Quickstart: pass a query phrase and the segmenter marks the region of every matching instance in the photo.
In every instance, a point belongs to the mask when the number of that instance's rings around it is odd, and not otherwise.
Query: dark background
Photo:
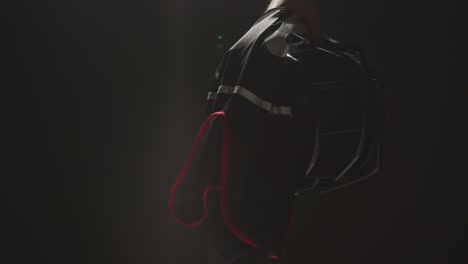
[[[3,263],[190,263],[206,263],[206,244],[199,230],[179,227],[170,216],[167,207],[168,191],[190,150],[198,128],[212,74],[223,54],[252,24],[266,7],[267,0],[122,0],[40,1],[15,1],[13,7],[5,10],[9,16],[4,33],[6,44],[7,85],[2,90],[2,133],[2,145],[7,154],[1,186],[6,195],[2,219],[2,237],[6,244]],[[467,210],[463,181],[466,177],[466,135],[463,129],[467,120],[465,107],[466,67],[461,58],[461,42],[457,39],[467,32],[459,18],[467,12],[460,2],[365,0],[329,0],[320,2],[325,32],[340,40],[354,42],[366,50],[370,63],[386,84],[392,105],[393,126],[391,143],[380,175],[355,185],[323,195],[311,193],[298,197],[287,263],[462,263],[466,260]]]

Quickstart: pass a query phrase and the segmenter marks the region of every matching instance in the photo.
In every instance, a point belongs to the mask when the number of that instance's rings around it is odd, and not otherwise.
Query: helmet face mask
[[[330,191],[370,177],[378,172],[389,125],[386,117],[385,100],[383,88],[376,75],[368,66],[363,52],[355,46],[340,43],[324,35],[323,42],[316,45],[310,45],[294,52],[289,53],[288,56],[295,68],[306,76],[305,83],[306,88],[302,89],[295,102],[293,114],[303,115],[302,120],[307,120],[311,124],[300,123],[296,125],[300,131],[300,136],[310,138],[300,140],[307,142],[310,149],[304,151],[306,157],[302,168],[304,179],[298,179],[299,184],[296,189],[296,194],[307,190]]]

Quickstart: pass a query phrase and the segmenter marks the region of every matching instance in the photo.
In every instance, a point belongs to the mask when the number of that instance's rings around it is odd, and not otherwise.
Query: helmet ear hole
[[[303,22],[294,16],[290,15],[283,21],[276,30],[268,33],[264,40],[265,45],[270,53],[275,56],[280,57],[286,57],[288,53],[293,52],[301,46],[299,45],[311,43],[310,42],[306,28]]]

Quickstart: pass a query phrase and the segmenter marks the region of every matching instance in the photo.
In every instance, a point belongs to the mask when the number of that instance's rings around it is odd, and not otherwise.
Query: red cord
[[[176,179],[170,191],[169,198],[169,208],[172,215],[176,221],[180,224],[184,226],[195,226],[201,224],[208,216],[208,212],[206,203],[206,199],[208,192],[212,190],[219,189],[219,186],[210,186],[205,189],[203,196],[204,211],[204,215],[199,219],[194,222],[190,223],[186,222],[181,219],[176,215],[173,203],[175,192],[177,188],[180,184],[185,176],[187,171],[189,168],[191,163],[194,158],[199,146],[199,144],[211,120],[222,113],[224,114],[224,112],[216,112],[211,115],[203,124],[201,129],[197,136],[192,150],[184,164],[182,169]]]
[[[227,189],[229,173],[229,162],[230,140],[230,128],[225,112],[220,111],[211,114],[203,124],[198,135],[197,136],[194,145],[190,154],[171,189],[169,197],[169,208],[172,215],[179,224],[186,226],[195,226],[203,222],[208,216],[208,211],[206,203],[207,193],[212,190],[220,190],[220,202],[221,212],[225,222],[229,229],[242,241],[249,245],[261,248],[261,247],[251,240],[233,221],[227,209]],[[194,222],[190,223],[185,222],[176,215],[173,203],[175,191],[182,181],[195,155],[202,137],[203,137],[209,124],[214,117],[220,117],[222,125],[222,167],[221,184],[218,186],[210,186],[206,188],[203,195],[204,215],[199,219]],[[287,238],[289,235],[291,228],[293,214],[291,212],[290,220],[286,237],[286,245],[281,257],[284,257],[287,247]],[[275,259],[281,258],[279,256],[270,253],[268,257]]]

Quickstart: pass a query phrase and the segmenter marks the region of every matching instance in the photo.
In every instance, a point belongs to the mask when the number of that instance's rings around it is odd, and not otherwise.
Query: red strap
[[[221,212],[225,222],[229,229],[242,241],[249,245],[260,248],[262,248],[251,240],[233,221],[227,209],[227,189],[229,173],[229,162],[230,140],[230,128],[225,112],[220,111],[211,114],[203,124],[198,135],[197,136],[191,152],[171,189],[169,197],[169,208],[172,215],[177,222],[185,226],[195,226],[203,222],[208,216],[208,211],[206,203],[206,198],[209,191],[214,190],[220,190],[220,200]],[[219,186],[210,186],[206,188],[203,195],[204,215],[199,219],[194,222],[190,223],[184,221],[177,216],[174,209],[173,201],[175,192],[178,186],[182,181],[198,149],[198,146],[209,124],[214,117],[219,117],[222,124],[222,169],[221,182]],[[268,257],[275,259],[277,259],[284,256],[287,247],[287,238],[286,240],[286,246],[281,257],[273,254],[269,254]],[[286,238],[288,237],[291,229],[292,218],[293,214],[291,214]]]
[[[204,211],[205,211],[204,215],[199,219],[194,222],[190,223],[186,222],[181,219],[176,215],[173,203],[175,192],[177,188],[180,184],[185,176],[190,166],[190,165],[196,154],[201,140],[206,131],[207,128],[211,120],[222,113],[224,114],[224,112],[216,112],[211,115],[203,124],[197,136],[192,150],[184,164],[182,169],[179,173],[170,191],[169,198],[169,208],[172,215],[175,220],[180,224],[186,226],[195,226],[201,224],[208,216],[208,211],[206,203],[206,198],[209,191],[217,189],[219,190],[219,186],[210,186],[205,189],[203,196]]]

